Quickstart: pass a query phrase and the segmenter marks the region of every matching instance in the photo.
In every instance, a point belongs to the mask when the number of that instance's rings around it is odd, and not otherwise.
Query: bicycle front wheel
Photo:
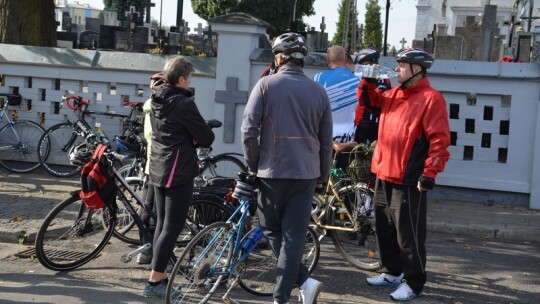
[[[47,268],[56,271],[65,271],[74,269],[85,264],[100,253],[111,237],[116,223],[116,217],[109,218],[108,226],[102,225],[101,216],[97,210],[87,209],[77,193],[73,193],[71,197],[61,202],[51,210],[44,220],[36,237],[35,246],[36,255],[40,263]],[[109,209],[115,208],[111,206],[105,207]],[[113,210],[108,210],[113,214]]]
[[[245,268],[244,273],[239,282],[240,286],[249,293],[260,296],[272,296],[275,286],[277,259],[264,236],[250,254],[248,258],[245,262]],[[308,269],[308,272],[311,274],[317,265],[320,254],[320,244],[316,233],[310,226],[306,235],[306,240],[302,262]],[[254,228],[243,238],[245,239],[253,232]]]
[[[12,125],[8,123],[0,129],[0,165],[11,172],[20,173],[27,173],[35,170],[41,165],[39,159],[37,150],[39,141],[45,130],[39,124],[32,121],[23,121],[21,120]]]
[[[218,291],[223,282],[228,279],[231,273],[229,267],[233,251],[233,246],[235,233],[231,229],[231,225],[224,222],[217,222],[206,227],[191,240],[176,263],[170,275],[167,290],[166,299],[167,303],[206,303],[211,297],[219,292],[225,292],[227,286],[223,286],[223,289]]]
[[[39,141],[38,150],[39,160],[46,171],[53,176],[58,177],[69,177],[79,173],[82,168],[82,165],[72,165],[69,161],[69,154],[72,148],[81,144],[86,140],[77,134],[74,126],[70,123],[61,123],[53,126],[45,131],[45,132]]]
[[[367,187],[362,184],[357,184],[341,188],[338,192],[339,196],[331,199],[328,209],[327,220],[330,226],[335,226],[339,228],[349,228],[349,231],[337,229],[331,229],[327,230],[331,237],[336,248],[347,261],[357,268],[364,270],[376,270],[380,268],[379,258],[380,259],[375,232],[375,220],[373,216],[373,192]]]
[[[247,172],[247,168],[245,164],[239,159],[233,156],[229,155],[216,155],[213,159],[209,159],[206,161],[206,165],[202,170],[200,175],[207,179],[210,178],[221,177],[234,178],[234,179],[238,178],[238,172]]]

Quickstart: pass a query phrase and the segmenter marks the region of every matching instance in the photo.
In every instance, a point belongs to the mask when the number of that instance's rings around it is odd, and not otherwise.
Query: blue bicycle
[[[0,123],[5,116],[7,123],[0,128],[0,165],[11,172],[20,173],[25,173],[33,171],[41,166],[38,156],[38,146],[39,140],[45,131],[41,125],[33,121],[25,120],[17,120],[17,113],[15,112],[10,115],[7,111],[8,106],[21,106],[22,98],[20,94],[16,94],[0,93],[0,97],[3,101],[1,102]]]
[[[170,275],[166,299],[168,303],[206,303],[210,298],[219,296],[226,303],[237,303],[229,297],[229,293],[238,285],[252,294],[263,296],[271,296],[274,290],[275,272],[277,261],[266,239],[263,235],[259,225],[246,233],[246,225],[254,220],[249,211],[256,202],[242,199],[240,204],[226,222],[216,222],[203,229],[190,241],[177,261]],[[306,244],[302,261],[311,273],[316,266],[320,252],[320,243],[314,230],[310,227],[306,236]],[[241,181],[245,181],[247,175],[241,174]]]

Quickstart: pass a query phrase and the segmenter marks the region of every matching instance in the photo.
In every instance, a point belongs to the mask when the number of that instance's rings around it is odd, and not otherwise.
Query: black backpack
[[[92,157],[91,161],[84,166],[81,173],[81,186],[80,197],[87,208],[94,209],[98,209],[103,208],[115,200],[117,192],[111,167],[106,158],[102,156],[107,147],[107,146],[99,143]]]

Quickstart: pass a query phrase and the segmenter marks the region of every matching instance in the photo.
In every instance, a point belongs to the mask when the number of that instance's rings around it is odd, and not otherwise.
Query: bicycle
[[[372,188],[374,177],[370,170],[370,157],[365,160],[347,168],[348,175],[340,169],[336,168],[337,158],[342,153],[350,153],[352,157],[356,157],[356,153],[365,153],[363,152],[345,152],[353,147],[347,143],[340,143],[334,142],[334,149],[333,168],[326,186],[322,192],[315,194],[313,200],[312,221],[311,225],[321,232],[320,239],[328,234],[331,238],[335,247],[346,260],[355,267],[364,270],[376,270],[380,268],[378,248],[376,240],[373,205],[372,201],[374,192]]]
[[[208,180],[218,177],[225,177],[235,179],[239,172],[247,172],[247,167],[242,160],[237,157],[243,157],[243,155],[239,153],[223,153],[216,155],[211,154],[213,150],[212,147],[207,148],[199,147],[197,149],[197,155],[199,162],[199,175],[195,180],[195,186],[204,186],[208,184]],[[206,122],[212,129],[222,127],[222,122],[214,119]]]
[[[272,295],[275,282],[275,276],[274,272],[277,261],[266,240],[260,231],[258,226],[245,233],[245,226],[250,217],[249,210],[254,201],[244,200],[240,204],[226,222],[216,222],[203,229],[192,239],[176,262],[169,278],[166,297],[167,303],[205,303],[218,292],[219,287],[228,286],[222,297],[224,303],[236,303],[233,299],[229,298],[229,294],[238,284],[246,291],[256,295],[267,296]],[[308,267],[309,274],[313,271],[317,264],[320,252],[320,244],[315,231],[309,226],[306,238],[306,245],[302,262]],[[249,183],[246,172],[240,175],[240,180]],[[181,292],[176,298],[172,298],[173,294],[178,294],[177,290]],[[255,233],[259,237],[251,237]]]
[[[0,114],[0,122],[6,117],[7,124],[0,128],[0,159],[0,165],[11,172],[20,173],[25,173],[32,172],[41,166],[37,152],[38,143],[40,138],[45,131],[43,127],[34,121],[12,119],[7,112],[8,106],[17,106],[21,104],[23,97],[19,94],[14,94],[0,93],[0,97],[5,97]]]
[[[38,153],[39,161],[47,172],[53,176],[58,177],[70,177],[80,172],[82,165],[74,165],[69,162],[69,156],[75,147],[85,146],[89,144],[88,137],[94,137],[98,138],[104,143],[108,143],[108,139],[101,135],[96,133],[84,118],[89,115],[101,115],[111,117],[116,117],[124,119],[126,126],[122,136],[131,135],[135,136],[139,141],[144,142],[144,136],[142,136],[143,125],[133,118],[135,111],[142,111],[143,102],[128,102],[131,109],[129,114],[121,114],[88,110],[89,100],[83,98],[79,96],[63,97],[62,105],[64,101],[67,107],[78,113],[76,120],[57,124],[50,127],[45,132],[39,140],[38,149]],[[89,148],[88,158],[91,154]]]
[[[36,257],[43,266],[54,271],[65,271],[77,268],[87,263],[98,255],[108,243],[116,229],[118,221],[118,201],[129,214],[138,230],[148,242],[121,257],[121,261],[126,263],[139,253],[151,249],[153,236],[151,232],[145,225],[137,212],[137,208],[144,208],[144,204],[131,182],[125,180],[116,169],[112,167],[117,193],[117,200],[102,209],[95,210],[87,208],[80,198],[79,191],[71,192],[70,197],[61,202],[52,209],[45,218],[37,234],[35,244]],[[184,247],[199,230],[209,224],[206,218],[200,216],[199,210],[206,210],[208,205],[216,206],[217,202],[212,200],[194,200],[192,202],[186,226],[187,234],[177,240],[177,247]],[[114,154],[109,151],[104,154],[110,167],[112,165]],[[230,210],[223,207],[223,215],[226,219],[230,214]],[[155,215],[151,210],[147,210],[154,219]],[[220,218],[215,218],[211,220],[223,220]],[[176,258],[172,256],[173,263]]]

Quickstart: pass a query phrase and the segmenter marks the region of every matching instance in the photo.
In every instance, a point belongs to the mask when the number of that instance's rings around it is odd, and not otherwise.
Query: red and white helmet
[[[166,82],[164,78],[163,72],[158,72],[160,73],[153,74],[150,78],[150,88],[154,91],[156,91],[160,89]]]

